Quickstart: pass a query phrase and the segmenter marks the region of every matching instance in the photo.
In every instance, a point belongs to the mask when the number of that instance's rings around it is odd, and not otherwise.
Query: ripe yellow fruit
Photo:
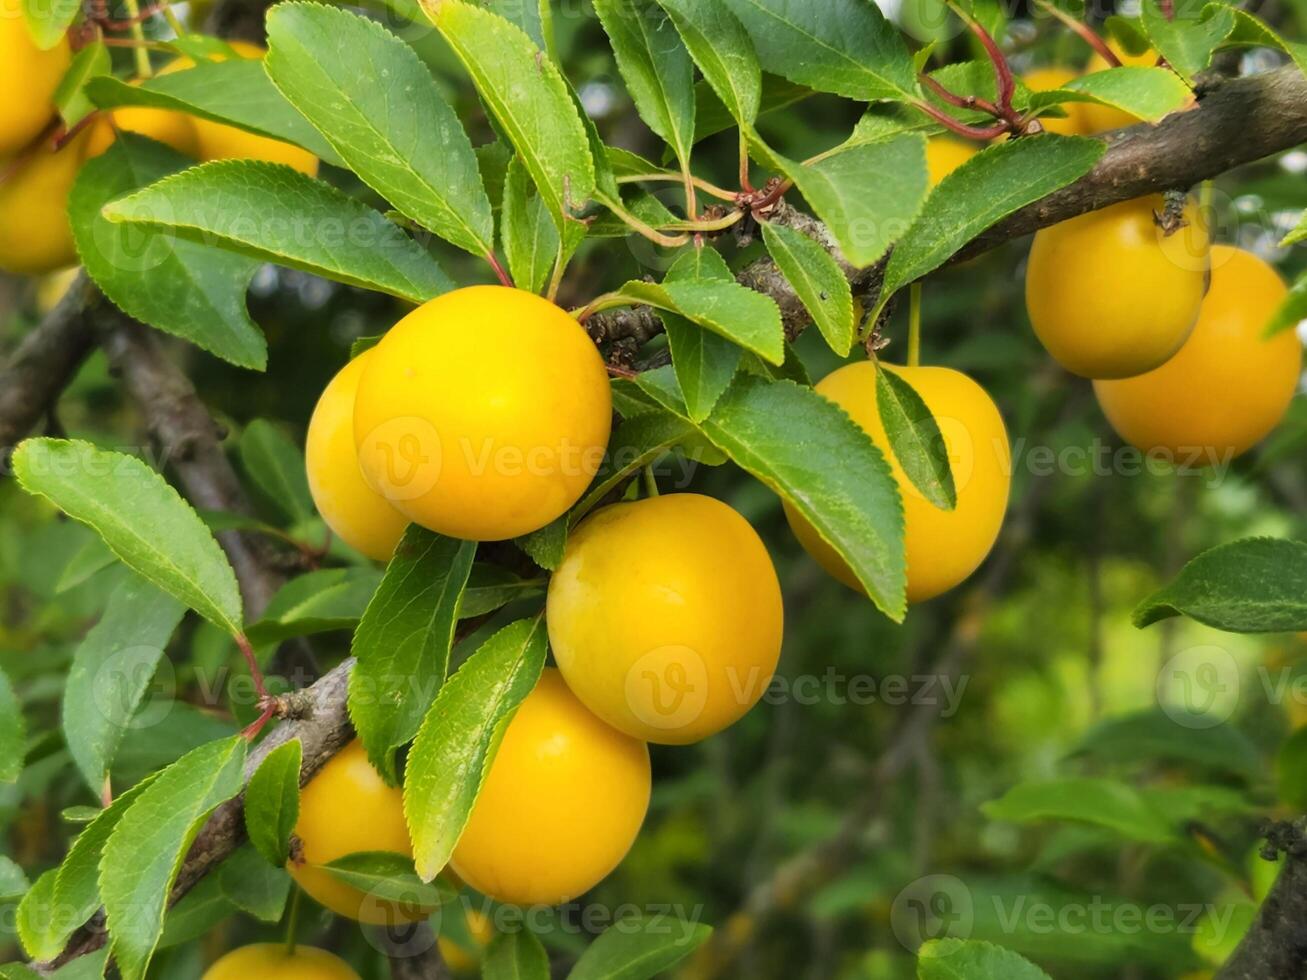
[[[1163,365],[1145,374],[1123,380],[1094,382],[1095,392],[1106,417],[1120,436],[1145,452],[1169,454],[1178,465],[1222,464],[1258,443],[1280,423],[1295,393],[1302,370],[1303,345],[1292,329],[1267,339],[1262,334],[1288,290],[1276,270],[1251,252],[1219,244],[1212,249],[1211,285],[1194,329],[1180,350]]]
[[[939,367],[906,367],[882,365],[909,383],[926,404],[938,424],[950,462],[958,505],[951,512],[936,507],[910,482],[890,448],[877,405],[875,362],[865,361],[839,368],[816,385],[817,391],[846,410],[885,455],[903,499],[908,601],[918,602],[937,596],[965,580],[982,562],[994,544],[1002,524],[1009,495],[1011,472],[1010,448],[1003,420],[994,402],[974,380],[955,370]],[[786,517],[801,544],[832,576],[852,588],[862,590],[848,565],[799,513],[786,505]]]
[[[330,760],[302,790],[299,815],[294,834],[303,842],[303,863],[290,862],[287,870],[310,897],[339,915],[372,925],[391,925],[422,920],[432,911],[419,905],[380,900],[346,884],[321,867],[348,854],[363,852],[392,852],[411,857],[412,849],[402,810],[402,792],[387,785],[371,765],[361,743],[354,740]]]
[[[354,418],[354,434],[365,479],[411,520],[438,533],[469,540],[502,540],[535,531],[566,512],[589,485],[603,457],[611,426],[611,391],[604,362],[583,328],[558,306],[523,290],[475,285],[430,300],[396,324],[372,352],[358,389]]]
[[[1210,257],[1209,233],[1199,208],[1190,201],[1184,212],[1185,226],[1167,237],[1153,218],[1165,208],[1162,196],[1156,195],[1116,204],[1037,231],[1032,245],[1026,277],[1027,308],[1034,330],[1048,352],[1068,371],[1090,378],[1123,378],[1141,374],[1162,364],[1179,349],[1195,323],[1202,300]]]
[[[36,148],[0,181],[0,269],[17,274],[44,274],[73,264],[78,260],[67,212],[68,197],[78,172],[92,149],[94,125],[83,129],[56,152],[46,142]]]
[[[13,157],[34,141],[53,120],[56,112],[52,97],[71,62],[71,52],[67,39],[63,38],[50,50],[42,51],[36,45],[31,35],[20,3],[15,0],[5,0],[0,7],[0,88],[5,97],[0,100],[0,161]]]
[[[1040,122],[1046,131],[1064,135],[1082,135],[1090,132],[1084,113],[1086,103],[1071,102],[1063,104],[1062,108],[1067,115],[1063,118],[1040,116]],[[1021,79],[1031,91],[1040,92],[1060,89],[1077,77],[1076,73],[1067,69],[1056,67],[1046,67],[1033,70],[1025,74]]]
[[[348,544],[374,560],[389,561],[409,522],[365,481],[359,466],[353,431],[354,406],[358,387],[371,351],[366,351],[346,364],[323,391],[310,420],[306,440],[305,454],[309,488],[318,511],[332,531]]]
[[[195,117],[193,124],[196,135],[199,158],[204,161],[227,159],[251,159],[285,164],[311,177],[316,177],[320,164],[316,156],[293,144],[252,133],[239,128]],[[251,60],[263,59],[266,49],[252,43],[238,40],[228,42],[240,57]]]
[[[1081,117],[1086,128],[1082,131],[1088,136],[1114,129],[1135,125],[1141,121],[1138,117],[1115,107],[1093,103],[1082,103]],[[1158,60],[1156,52],[1151,49],[1137,55],[1129,54],[1113,41],[1109,45],[1123,66],[1142,67],[1156,66]],[[1086,68],[1085,75],[1107,70],[1112,67],[1101,55],[1095,53]]]
[[[202,980],[360,980],[360,975],[344,961],[327,951],[311,947],[298,946],[293,954],[288,954],[284,944],[254,944],[234,950],[215,962],[204,974]]]
[[[603,508],[579,525],[568,539],[565,557],[548,585],[547,617],[551,646],[566,682],[587,707],[610,725],[635,737],[666,744],[687,744],[714,734],[738,720],[761,698],[774,673],[781,647],[783,624],[782,597],[773,564],[758,534],[741,515],[717,499],[696,494],[671,494]]]
[[[978,152],[976,147],[958,140],[944,136],[937,136],[927,140],[926,151],[926,159],[928,175],[928,186],[933,188],[949,174],[958,168]]]
[[[452,868],[469,886],[498,901],[521,905],[565,903],[592,888],[619,864],[638,834],[648,806],[651,784],[648,746],[605,725],[577,700],[556,670],[547,668],[510,722],[452,858]]]

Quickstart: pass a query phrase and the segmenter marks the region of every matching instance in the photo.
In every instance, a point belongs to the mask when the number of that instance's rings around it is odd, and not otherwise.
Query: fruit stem
[[[1059,20],[1079,36],[1095,50],[1107,63],[1111,67],[1121,67],[1122,63],[1110,46],[1086,23],[1073,17],[1068,13],[1061,10],[1048,0],[1036,0],[1039,7]]]
[[[643,468],[643,475],[646,494],[647,498],[655,498],[660,495],[655,475],[652,466],[648,465]]]
[[[977,109],[998,118],[1003,118],[999,108],[993,103],[975,96],[961,96],[954,93],[933,77],[925,73],[919,75],[920,80],[945,102],[958,108],[971,109]]]
[[[171,29],[178,38],[184,37],[187,32],[185,27],[172,9],[171,3],[165,2],[160,5],[160,11]]]
[[[751,183],[748,138],[743,127],[739,131],[739,180],[741,191],[746,194],[752,194],[754,189]]]
[[[670,248],[678,248],[688,243],[690,239],[689,235],[683,234],[676,236],[664,235],[628,211],[618,202],[606,196],[602,203],[627,225],[637,233],[659,245]]]
[[[628,184],[646,182],[664,182],[681,183],[683,179],[681,175],[669,173],[650,173],[648,174],[624,175],[617,177],[618,184]],[[724,201],[734,202],[739,195],[695,176],[692,181],[698,189],[714,197]]]
[[[256,658],[250,642],[244,633],[238,632],[234,638],[245,660],[254,683],[256,693],[261,702],[268,698],[265,680]]]
[[[921,308],[922,302],[922,284],[918,281],[910,284],[909,333],[908,340],[907,367],[917,367],[920,363]]]
[[[960,135],[979,140],[987,140],[995,138],[1009,131],[1010,126],[1005,122],[1000,122],[990,127],[977,127],[965,124],[925,101],[913,102],[914,107],[927,114],[953,132]]]
[[[296,884],[292,884],[292,893],[288,910],[285,941],[285,948],[287,957],[293,957],[296,951],[297,943],[297,935],[302,896],[302,889]]]
[[[502,285],[509,288],[514,288],[514,282],[499,260],[493,249],[487,251],[485,257],[493,269]]]
[[[146,41],[141,20],[141,13],[138,0],[124,0],[131,24],[131,33],[134,40],[141,41]],[[148,50],[143,47],[137,47],[134,52],[138,76],[144,79],[151,78],[152,72]]]

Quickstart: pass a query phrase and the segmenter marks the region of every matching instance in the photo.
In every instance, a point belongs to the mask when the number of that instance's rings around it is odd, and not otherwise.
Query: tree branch
[[[1215,974],[1216,980],[1263,980],[1267,978],[1295,978],[1307,975],[1307,817],[1291,823],[1279,823],[1271,826],[1261,857],[1272,860],[1280,853],[1286,858],[1270,892],[1263,901],[1255,921],[1234,952]]]

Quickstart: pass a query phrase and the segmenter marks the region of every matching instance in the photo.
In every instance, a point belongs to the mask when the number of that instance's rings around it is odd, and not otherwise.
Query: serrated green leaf
[[[468,580],[476,550],[476,543],[448,538],[412,524],[405,533],[355,632],[351,650],[358,661],[349,681],[349,714],[374,766],[391,784],[398,783],[393,750],[413,739],[446,677],[461,596]]]
[[[290,838],[298,819],[302,745],[298,739],[291,739],[270,752],[249,779],[244,798],[244,821],[251,844],[268,864],[281,869],[290,857]]]
[[[43,875],[25,897],[19,909],[19,931],[25,951],[35,960],[49,961],[61,952],[69,936],[92,916],[101,903],[99,883],[99,865],[105,843],[123,816],[156,777],[152,775],[118,796],[109,807],[101,811],[79,834],[59,867]]]
[[[660,284],[637,281],[625,284],[618,293],[618,300],[631,305],[646,304],[665,312],[677,313],[694,323],[719,335],[775,364],[780,364],[784,358],[784,332],[779,309],[770,298],[732,281],[696,280],[666,281]]]
[[[738,122],[707,81],[700,81],[696,86],[696,142],[737,126]],[[764,72],[762,76],[760,104],[756,116],[761,118],[790,107],[811,97],[815,94],[812,88],[795,84],[784,78]]]
[[[246,311],[245,294],[259,263],[250,258],[143,227],[115,225],[100,213],[106,204],[193,164],[191,160],[163,145],[131,133],[120,133],[108,151],[84,164],[69,196],[69,216],[79,256],[89,275],[113,303],[133,317],[166,332],[179,336],[238,366],[262,370],[267,360],[266,342]]]
[[[20,900],[30,887],[30,882],[21,867],[11,858],[0,854],[0,902],[11,902]]]
[[[957,499],[946,445],[934,417],[915,389],[892,368],[882,364],[876,370],[877,408],[889,445],[905,474],[922,495],[937,508],[951,510],[956,507]]]
[[[336,166],[345,166],[344,162],[314,128],[279,92],[267,75],[261,60],[234,57],[223,61],[201,60],[186,70],[158,74],[138,84],[107,76],[95,78],[88,83],[86,92],[99,108],[137,105],[176,110],[293,144]]]
[[[1286,247],[1307,240],[1307,210],[1304,210],[1300,215],[1298,223],[1279,243],[1279,247]]]
[[[376,22],[346,10],[314,3],[279,3],[267,18],[270,49],[266,61],[268,75],[290,102],[321,132],[348,166],[398,210],[428,230],[472,254],[482,257],[492,251],[494,227],[491,206],[470,141],[452,108],[445,102],[430,71],[410,46]]]
[[[918,980],[1051,980],[1045,972],[1016,953],[987,942],[943,939],[927,941],[918,952]]]
[[[625,921],[604,931],[584,952],[569,975],[568,980],[646,980],[664,973],[699,947],[711,936],[713,929],[705,924],[665,914],[656,914]]]
[[[78,50],[54,94],[54,103],[66,126],[71,128],[97,108],[83,90],[90,79],[111,74],[112,68],[109,52],[103,41],[97,40]]]
[[[818,217],[824,221],[848,262],[861,269],[877,261],[919,213],[927,188],[925,141],[920,134],[903,134],[887,141],[846,146],[804,165],[787,159],[779,161]]]
[[[221,867],[204,877],[173,906],[169,909],[165,917],[164,931],[160,939],[158,949],[162,951],[186,943],[192,942],[209,933],[221,922],[241,911],[227,896],[223,889],[223,877]]]
[[[369,567],[348,568],[320,569],[294,578],[279,590],[266,607],[260,620],[249,627],[248,638],[256,645],[278,642],[294,637],[335,630],[354,629],[382,579],[382,572]]]
[[[750,37],[743,25],[725,3],[702,3],[695,0],[656,0],[672,21],[705,80],[738,124],[749,127],[756,118],[761,107],[762,85],[761,68]]]
[[[1307,72],[1307,44],[1287,41],[1264,22],[1248,11],[1235,8],[1233,12],[1235,17],[1235,26],[1226,39],[1225,46],[1242,46],[1249,45],[1270,47],[1281,51],[1288,55],[1305,75]]]
[[[102,213],[113,222],[128,222],[169,229],[181,237],[204,244],[217,244],[257,260],[273,262],[355,286],[376,290],[419,304],[454,287],[430,254],[383,215],[331,186],[281,164],[250,160],[221,160],[188,169],[105,206]]]
[[[647,465],[651,465],[675,446],[694,436],[696,432],[694,425],[685,418],[655,409],[625,419],[613,431],[605,458],[589,490],[574,508],[569,519],[573,525],[619,485]]]
[[[691,421],[698,422],[705,418],[728,387],[740,363],[743,352],[734,343],[676,314],[665,312],[662,317],[673,363]],[[735,279],[725,261],[715,249],[695,247],[683,252],[666,274],[665,283],[700,280],[733,283]]]
[[[415,872],[413,860],[404,855],[391,852],[359,852],[346,855],[320,867],[338,880],[378,900],[403,906],[433,909],[454,898],[454,891],[444,880],[427,883],[420,880]]]
[[[515,156],[507,169],[501,213],[501,235],[511,275],[517,287],[537,294],[542,292],[549,280],[559,254],[560,238],[543,199],[532,191],[529,173]]]
[[[237,908],[262,922],[274,924],[281,920],[292,883],[290,876],[283,867],[270,865],[254,847],[249,845],[239,848],[212,873],[218,878],[220,891],[225,899]]]
[[[594,0],[594,7],[609,38],[618,67],[640,115],[653,132],[670,145],[683,169],[688,165],[695,127],[693,63],[671,20],[653,0]]]
[[[498,933],[485,951],[481,967],[482,980],[549,980],[550,975],[548,957],[539,940],[528,930],[523,928],[516,931]]]
[[[512,602],[530,597],[544,588],[547,580],[542,577],[527,579],[499,566],[480,563],[474,565],[460,603],[459,614],[461,620],[476,617],[496,610]]]
[[[568,525],[567,515],[563,515],[544,527],[530,534],[515,539],[515,543],[541,568],[551,571],[556,570],[562,561],[567,539]]]
[[[100,450],[86,442],[43,438],[26,440],[14,451],[13,468],[20,484],[29,492],[45,497],[71,517],[95,529],[123,563],[227,632],[239,634],[242,622],[242,601],[233,570],[211,532],[178,493],[156,472],[134,456]]]
[[[1052,821],[1067,821],[1085,823],[1104,828],[1128,840],[1154,844],[1179,843],[1178,823],[1159,810],[1142,793],[1125,783],[1105,778],[1072,777],[1020,783],[998,799],[983,804],[981,810],[989,819],[1021,823]]]
[[[871,0],[828,0],[819,4],[798,0],[725,0],[750,33],[761,62],[770,70],[802,85],[865,102],[916,98],[918,89],[913,62],[901,35]]]
[[[769,253],[796,293],[831,349],[842,357],[847,357],[851,350],[856,330],[852,291],[849,283],[837,262],[821,245],[798,230],[774,222],[764,222],[762,226],[765,243]]]
[[[481,98],[526,166],[563,237],[567,239],[572,210],[583,208],[595,190],[596,173],[589,137],[568,85],[559,71],[518,27],[496,15],[462,0],[424,0],[424,9],[467,70]]]
[[[1133,614],[1134,625],[1141,628],[1170,617],[1184,615],[1203,624],[1229,632],[1247,633],[1307,630],[1307,543],[1269,538],[1250,538],[1214,547],[1188,562],[1171,583],[1154,593],[1137,606]]]
[[[1033,93],[1030,97],[1030,107],[1035,110],[1069,101],[1087,101],[1115,107],[1144,121],[1156,122],[1192,100],[1192,92],[1176,74],[1164,68],[1137,66],[1125,66],[1093,73],[1072,80],[1061,89]]]
[[[1285,330],[1296,328],[1299,323],[1307,318],[1307,270],[1298,277],[1265,329],[1264,336],[1271,337]]]
[[[22,771],[26,749],[26,728],[21,705],[6,674],[0,670],[0,783],[12,783],[17,781]]]
[[[553,60],[557,61],[553,38],[553,18],[550,0],[486,0],[485,6],[522,29],[538,47],[547,53]]]
[[[62,706],[62,722],[68,749],[92,793],[101,793],[116,751],[152,681],[164,649],[184,614],[184,608],[177,600],[137,576],[129,574],[117,585],[99,622],[88,632],[75,651],[69,671]]]
[[[211,811],[240,792],[247,741],[239,736],[207,744],[191,751],[163,771],[131,804],[105,842],[100,863],[100,886],[113,955],[124,980],[143,980],[161,935],[168,896],[185,854]]]
[[[39,49],[48,50],[53,48],[64,39],[65,35],[81,8],[80,0],[23,0],[22,9],[30,34]]]
[[[264,419],[255,419],[246,426],[239,440],[238,449],[245,471],[270,502],[292,521],[299,521],[311,518],[316,512],[309,489],[303,453],[276,425]]]
[[[888,263],[879,305],[883,306],[897,289],[943,265],[958,249],[1005,216],[1071,182],[1088,172],[1105,151],[1105,144],[1098,140],[1048,134],[996,144],[969,159],[934,188],[921,214],[896,245]]]
[[[546,637],[542,616],[513,623],[490,637],[446,682],[428,712],[410,752],[405,777],[404,812],[413,842],[417,872],[422,881],[430,881],[445,867],[461,835],[507,725],[520,704],[536,684],[544,664]]]
[[[1207,68],[1215,50],[1234,28],[1235,20],[1232,9],[1224,3],[1174,3],[1169,16],[1161,10],[1156,0],[1144,0],[1141,7],[1141,22],[1152,47],[1187,84],[1192,85],[1196,74]]]

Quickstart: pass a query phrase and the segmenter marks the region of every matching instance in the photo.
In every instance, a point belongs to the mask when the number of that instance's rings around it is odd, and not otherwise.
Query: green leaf
[[[1276,757],[1276,781],[1278,798],[1289,806],[1300,811],[1307,808],[1307,728],[1298,728],[1281,745]]]
[[[666,312],[677,313],[694,323],[721,336],[775,364],[784,361],[784,332],[779,309],[773,300],[734,281],[694,279],[690,280],[670,280],[660,284],[637,281],[629,282],[620,289],[618,298],[631,305],[646,304]]]
[[[498,16],[461,0],[425,0],[424,9],[469,73],[479,95],[529,171],[560,232],[571,222],[571,211],[584,207],[594,191],[596,174],[589,138],[569,87],[556,66],[546,58],[522,30]]]
[[[1030,97],[1030,106],[1037,110],[1047,106],[1072,101],[1094,102],[1118,108],[1144,121],[1156,122],[1192,100],[1192,92],[1176,74],[1164,68],[1136,66],[1126,66],[1093,73],[1071,80],[1063,89],[1034,93]]]
[[[694,65],[671,20],[653,0],[594,0],[595,9],[609,38],[618,67],[640,115],[657,136],[670,145],[682,168],[688,167],[695,128]]]
[[[291,739],[270,752],[251,776],[245,791],[244,806],[244,822],[251,844],[268,864],[281,869],[290,857],[290,838],[298,819],[302,745],[298,739]]]
[[[785,160],[779,161],[818,216],[826,224],[847,262],[861,269],[877,261],[920,211],[927,189],[924,136],[905,133],[891,140],[847,146],[806,164]]]
[[[790,503],[843,558],[874,603],[889,617],[900,622],[906,611],[906,580],[902,504],[889,465],[868,434],[841,409],[809,388],[787,381],[769,381],[743,373],[700,427],[710,440],[740,466]],[[665,377],[661,369],[640,375],[640,386],[652,394]],[[669,397],[665,389],[660,394],[671,408],[679,394]]]
[[[981,810],[989,819],[1021,823],[1032,823],[1052,820],[1086,823],[1107,829],[1128,840],[1154,844],[1176,843],[1181,839],[1173,822],[1136,789],[1122,782],[1101,778],[1064,778],[1020,783],[1000,798],[982,805]]]
[[[568,976],[568,980],[646,980],[664,973],[704,943],[712,933],[712,928],[705,924],[665,914],[657,914],[624,921],[607,929],[586,949]]]
[[[968,242],[1007,215],[1073,181],[1089,171],[1105,150],[1105,144],[1098,140],[1049,134],[998,143],[972,157],[935,187],[922,212],[895,247],[888,264],[880,301],[882,308],[897,289],[939,267]]]
[[[505,18],[523,30],[531,39],[534,44],[548,54],[551,59],[558,60],[554,50],[551,0],[486,0],[485,5],[488,9]]]
[[[0,783],[15,783],[21,774],[26,753],[26,728],[21,705],[6,674],[0,670]]]
[[[865,102],[916,99],[918,92],[915,68],[902,36],[871,0],[827,0],[821,4],[796,0],[725,0],[752,36],[760,60],[770,70],[802,85]]]
[[[1283,248],[1307,240],[1307,210],[1304,210],[1301,214],[1297,225],[1279,242],[1279,246]]]
[[[517,287],[537,294],[543,291],[551,276],[560,249],[560,236],[551,219],[543,198],[533,193],[529,174],[519,158],[514,157],[507,170],[501,215],[501,235],[508,261],[510,273]]]
[[[453,283],[424,249],[380,213],[331,186],[284,165],[254,160],[219,160],[186,170],[108,205],[102,211],[110,221],[139,223],[173,230],[178,236],[201,243],[216,243],[254,259],[276,263],[351,285],[384,292],[418,304],[452,288]]]
[[[1304,271],[1293,284],[1284,300],[1265,329],[1264,336],[1271,337],[1285,330],[1296,328],[1299,322],[1307,318],[1307,271]]]
[[[445,537],[412,524],[405,533],[356,630],[351,649],[358,662],[349,682],[349,714],[374,766],[391,784],[398,782],[393,750],[413,739],[446,677],[461,596],[468,580],[476,550],[475,543]]]
[[[1226,40],[1226,46],[1244,46],[1248,45],[1269,47],[1286,53],[1303,72],[1307,75],[1307,44],[1287,41],[1261,20],[1246,10],[1233,9],[1236,24]]]
[[[774,222],[762,222],[762,229],[767,250],[796,293],[831,349],[842,357],[847,357],[851,351],[856,329],[852,291],[849,283],[837,262],[824,247],[798,230]]]
[[[588,491],[571,512],[570,522],[574,526],[580,517],[592,510],[605,496],[644,467],[652,464],[674,447],[695,435],[695,427],[687,418],[657,410],[625,419],[613,431],[604,460]]]
[[[269,603],[259,621],[248,629],[248,638],[256,645],[280,642],[293,637],[337,630],[354,629],[382,579],[382,573],[370,567],[347,568],[320,569],[294,578],[281,588]]]
[[[282,866],[269,864],[253,845],[239,848],[218,867],[216,874],[223,897],[235,907],[265,923],[274,924],[281,920],[292,884],[290,876]],[[169,931],[165,923],[165,935]]]
[[[673,313],[664,313],[662,317],[674,366],[691,421],[698,422],[706,418],[720,397],[728,387],[740,363],[743,352],[732,342]],[[698,247],[683,251],[666,274],[665,283],[697,280],[734,283],[734,277],[725,261],[714,248]]]
[[[1170,17],[1163,13],[1156,0],[1144,0],[1141,9],[1141,22],[1152,46],[1174,71],[1189,85],[1193,84],[1195,75],[1208,67],[1214,51],[1234,28],[1235,19],[1232,9],[1223,3],[1210,3],[1198,10],[1198,5],[1181,2],[1174,4]]]
[[[908,478],[927,500],[939,509],[950,510],[956,508],[957,498],[946,445],[934,417],[915,389],[891,367],[881,364],[876,371],[877,401],[879,415],[891,449]]]
[[[1250,538],[1214,547],[1188,562],[1173,581],[1144,600],[1133,612],[1133,623],[1140,628],[1181,614],[1208,626],[1229,632],[1248,633],[1307,630],[1307,543],[1267,538]]]
[[[44,874],[25,897],[19,909],[19,931],[25,951],[35,960],[48,961],[58,955],[73,932],[90,918],[100,906],[99,866],[105,843],[123,816],[156,777],[150,776],[117,797],[109,807],[101,811],[76,838],[59,868]]]
[[[53,49],[63,38],[81,8],[80,0],[22,0],[22,10],[30,33],[38,48],[45,50]],[[16,12],[11,9],[6,14],[11,16]]]
[[[97,535],[89,535],[85,543],[71,558],[61,574],[55,588],[57,593],[63,593],[87,581],[99,572],[114,564],[118,560]]]
[[[241,632],[242,606],[237,580],[219,545],[195,512],[159,474],[135,457],[99,450],[87,442],[42,438],[23,441],[13,455],[13,470],[24,490],[45,497],[71,517],[93,528],[126,565],[215,624],[233,634]]]
[[[918,980],[1051,980],[1045,972],[1016,953],[987,942],[942,939],[926,941],[918,951]]]
[[[26,875],[20,866],[10,858],[4,855],[0,855],[0,902],[11,902],[20,900],[29,889],[30,885]]]
[[[541,568],[551,571],[556,570],[562,561],[568,535],[568,518],[564,515],[542,528],[527,535],[515,539],[515,543]]]
[[[376,900],[404,906],[434,909],[455,897],[453,890],[445,881],[426,883],[417,877],[412,859],[399,853],[377,851],[347,854],[321,867],[341,882],[367,894]]]
[[[486,949],[481,967],[482,980],[549,980],[550,976],[548,957],[539,940],[529,930],[522,928],[517,931],[498,933]]]
[[[738,126],[738,122],[710,85],[705,80],[696,84],[696,142]],[[798,85],[776,75],[763,73],[761,85],[761,97],[757,117],[762,118],[790,107],[811,97],[815,94],[811,88]]]
[[[265,339],[246,313],[245,294],[259,263],[251,258],[147,228],[114,224],[100,213],[106,204],[193,164],[189,159],[163,145],[130,133],[120,133],[108,151],[84,164],[69,196],[69,216],[79,256],[89,275],[113,303],[134,318],[186,340],[238,366],[263,370],[267,355]]]
[[[760,64],[747,31],[725,3],[705,3],[700,0],[656,0],[671,19],[704,79],[738,124],[748,126],[756,119],[761,105],[762,79]]]
[[[1165,711],[1154,708],[1103,720],[1088,730],[1070,752],[1075,756],[1086,756],[1112,763],[1153,768],[1158,761],[1185,762],[1248,780],[1256,778],[1262,768],[1260,752],[1250,739],[1229,723],[1212,725],[1197,714],[1193,725],[1187,725],[1183,716],[1177,717],[1178,705],[1168,705]]]
[[[432,75],[412,47],[374,21],[340,8],[301,2],[277,4],[267,18],[270,51],[266,60],[267,72],[280,91],[330,143],[347,165],[402,213],[430,231],[474,255],[485,256],[493,250],[494,225],[491,206],[470,141],[456,115],[443,98]]]
[[[62,721],[68,750],[91,790],[98,795],[102,791],[116,751],[151,684],[164,649],[184,614],[184,606],[136,575],[128,575],[117,585],[99,622],[86,635],[75,651],[69,671],[62,706]]]
[[[100,108],[137,105],[176,110],[300,146],[327,162],[337,166],[345,166],[344,162],[314,128],[279,92],[266,73],[262,61],[237,57],[222,61],[200,60],[193,67],[153,77],[135,85],[107,76],[92,79],[87,86],[87,93]]]
[[[525,579],[502,567],[483,563],[474,565],[459,607],[459,619],[468,619],[492,612],[512,602],[530,597],[544,588],[547,579],[541,578]]]
[[[246,426],[239,440],[238,449],[244,469],[259,489],[289,519],[295,522],[311,518],[316,512],[309,489],[303,453],[275,424],[264,419],[255,419]]]
[[[405,780],[404,812],[413,842],[417,873],[423,881],[430,881],[445,867],[467,821],[508,723],[525,697],[534,688],[544,664],[546,641],[543,617],[514,622],[489,638],[440,689],[409,753]]]
[[[91,78],[112,75],[112,66],[108,48],[102,41],[97,40],[80,49],[75,56],[54,94],[54,103],[66,126],[73,127],[96,108],[84,90],[86,85]]]
[[[100,863],[100,884],[113,955],[124,980],[143,980],[161,935],[168,896],[185,854],[211,811],[240,792],[247,741],[239,736],[206,744],[188,753],[161,773],[131,804],[105,842]]]

